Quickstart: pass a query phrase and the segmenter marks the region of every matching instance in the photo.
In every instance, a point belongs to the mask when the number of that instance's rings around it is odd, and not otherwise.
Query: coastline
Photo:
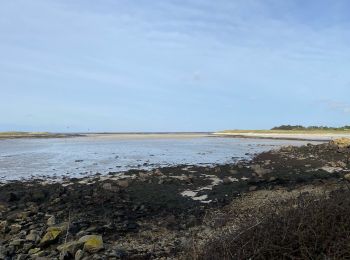
[[[287,131],[255,130],[250,131],[246,130],[242,131],[236,130],[234,131],[204,132],[163,132],[127,133],[56,133],[37,132],[32,133],[30,132],[0,132],[0,140],[28,138],[33,139],[60,138],[88,137],[102,139],[118,139],[122,140],[129,139],[156,139],[167,138],[172,139],[183,138],[216,137],[242,138],[259,139],[290,140],[319,141],[328,141],[339,138],[350,138],[350,133],[343,131],[340,133],[336,131],[330,132],[314,131],[310,132],[304,131]]]
[[[337,189],[346,186],[345,176],[350,172],[349,158],[350,152],[348,148],[344,148],[331,143],[298,147],[289,146],[259,154],[251,160],[229,164],[210,166],[199,166],[181,165],[150,170],[131,170],[121,176],[114,172],[106,176],[97,175],[87,178],[67,178],[61,183],[48,183],[44,180],[20,181],[13,181],[0,186],[0,237],[2,242],[0,254],[10,257],[20,255],[30,258],[41,257],[57,260],[62,253],[72,257],[79,252],[87,259],[94,257],[125,259],[131,258],[152,259],[168,258],[179,259],[187,255],[196,240],[196,246],[204,245],[212,235],[230,226],[215,219],[229,207],[255,208],[257,201],[248,198],[269,194],[269,198],[277,199],[283,194],[287,196],[307,191],[311,193]],[[86,235],[97,236],[103,240],[103,245],[96,246],[92,251],[82,249],[86,245],[78,241]],[[216,224],[209,224],[214,219]]]
[[[260,132],[252,132],[246,131],[242,132],[239,131],[235,132],[215,132],[211,135],[218,137],[244,138],[263,139],[289,140],[295,140],[318,141],[329,141],[334,139],[343,138],[350,138],[350,133],[287,133],[289,132],[283,133],[278,133]]]

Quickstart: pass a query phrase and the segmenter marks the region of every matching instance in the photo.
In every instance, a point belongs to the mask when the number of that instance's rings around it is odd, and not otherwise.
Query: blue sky
[[[217,0],[100,0],[12,0],[0,2],[0,130],[53,131],[204,131],[227,129],[264,129],[283,124],[326,125],[336,126],[350,124],[350,0]]]

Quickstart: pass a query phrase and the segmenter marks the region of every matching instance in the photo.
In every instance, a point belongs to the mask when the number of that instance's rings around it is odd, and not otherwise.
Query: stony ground
[[[243,161],[230,165],[219,165],[211,167],[204,167],[183,165],[146,171],[130,171],[123,175],[112,173],[107,176],[95,176],[83,179],[67,179],[60,183],[46,183],[42,180],[35,180],[28,182],[12,182],[0,185],[0,259],[179,259],[187,256],[203,241],[222,228],[227,228],[227,221],[223,224],[219,216],[229,207],[254,208],[254,200],[247,200],[243,204],[241,198],[264,192],[272,194],[288,193],[308,187],[321,187],[325,185],[346,185],[346,179],[350,179],[350,147],[346,142],[334,142],[329,144],[311,145],[300,147],[285,147],[279,150],[262,153],[249,161]]]

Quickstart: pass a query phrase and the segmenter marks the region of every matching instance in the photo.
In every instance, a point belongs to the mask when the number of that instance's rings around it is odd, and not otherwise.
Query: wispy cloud
[[[52,111],[61,111],[62,100],[69,100],[60,118],[72,116],[66,111],[76,110],[75,102],[86,109],[93,101],[97,117],[110,109],[118,128],[118,120],[128,120],[122,126],[133,125],[150,117],[155,130],[164,127],[164,122],[158,122],[148,115],[169,115],[168,128],[182,126],[182,116],[193,118],[192,130],[211,126],[211,122],[203,115],[215,114],[216,121],[221,123],[212,128],[230,128],[232,122],[242,122],[242,128],[251,127],[259,122],[277,124],[292,115],[282,111],[295,111],[296,105],[303,122],[311,121],[319,111],[308,105],[315,100],[329,100],[321,104],[330,110],[341,112],[338,121],[346,121],[350,110],[347,102],[333,102],[350,95],[349,85],[350,49],[350,20],[348,13],[350,2],[345,0],[334,1],[256,0],[219,1],[205,0],[117,0],[94,1],[46,0],[13,0],[0,3],[0,86],[1,94],[0,111],[13,104],[7,97],[14,97],[22,93],[31,94],[21,98],[27,100],[26,107],[16,106],[9,115],[0,115],[2,119],[20,120],[23,112],[45,111],[45,105],[59,106]],[[223,107],[232,107],[240,113],[215,113]],[[122,117],[115,111],[122,111],[129,117]],[[70,93],[66,99],[62,99],[63,93]],[[37,100],[47,100],[44,105]],[[123,129],[128,130],[142,130],[142,124],[139,129]],[[35,102],[36,108],[30,107]]]
[[[343,102],[334,100],[324,100],[325,103],[329,109],[344,113],[349,114],[350,114],[350,103]]]

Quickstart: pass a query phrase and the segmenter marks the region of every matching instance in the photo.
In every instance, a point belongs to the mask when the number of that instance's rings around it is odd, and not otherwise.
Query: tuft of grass
[[[211,260],[236,259],[350,259],[350,191],[339,190],[331,193],[327,196],[303,195],[276,205],[262,208],[258,218],[254,215],[248,217],[233,231],[227,231],[212,239],[202,247],[201,251],[190,252],[190,258],[195,259]]]

